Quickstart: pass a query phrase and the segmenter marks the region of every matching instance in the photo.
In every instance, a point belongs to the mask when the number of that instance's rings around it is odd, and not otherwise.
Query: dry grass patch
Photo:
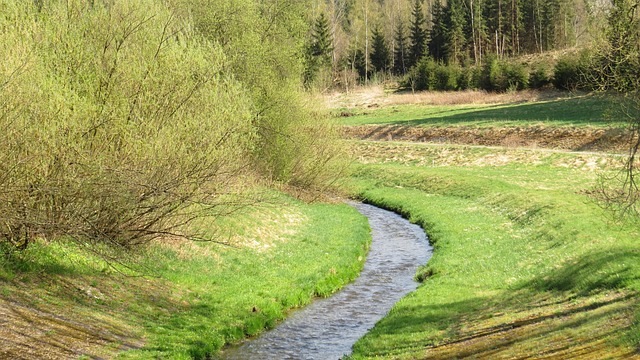
[[[495,148],[480,146],[421,144],[397,142],[355,141],[350,143],[350,153],[361,164],[373,164],[396,163],[407,165],[435,167],[446,167],[450,166],[467,167],[490,167],[514,165],[547,165],[564,168],[575,169],[592,172],[617,168],[622,157],[610,154],[580,153],[573,153],[544,149],[527,149]]]
[[[336,92],[323,95],[322,99],[328,109],[351,108],[374,108],[401,105],[436,105],[443,106],[447,105],[492,104],[503,104],[553,100],[569,97],[567,93],[556,91],[542,91],[531,90],[503,93],[492,93],[480,90],[473,90],[449,92],[412,92],[408,91],[396,92],[386,89],[380,85],[363,87],[347,93]]]

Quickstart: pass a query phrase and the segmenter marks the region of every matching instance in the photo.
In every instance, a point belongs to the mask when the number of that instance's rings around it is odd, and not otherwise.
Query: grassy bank
[[[368,245],[369,234],[366,219],[346,205],[308,204],[280,197],[274,205],[248,208],[207,228],[217,231],[217,238],[229,244],[223,245],[209,242],[199,243],[177,239],[155,243],[133,260],[144,267],[135,273],[125,267],[127,263],[110,266],[74,243],[35,244],[24,252],[0,260],[0,310],[6,320],[1,331],[0,354],[11,357],[20,356],[66,358],[83,355],[112,357],[115,351],[128,350],[118,356],[129,359],[168,358],[203,358],[214,353],[225,344],[234,342],[273,326],[286,315],[288,309],[302,306],[317,296],[326,296],[354,278],[361,268]]]
[[[434,256],[419,275],[425,282],[415,293],[402,300],[372,331],[355,345],[353,358],[460,358],[469,356],[480,358],[506,358],[535,354],[544,357],[626,358],[636,356],[640,337],[640,310],[637,293],[640,289],[640,252],[637,241],[640,236],[637,225],[616,221],[601,209],[589,195],[600,171],[609,171],[616,160],[605,155],[580,155],[536,150],[490,149],[409,144],[360,142],[353,145],[361,163],[347,184],[351,193],[367,201],[403,214],[425,228],[435,246]]]

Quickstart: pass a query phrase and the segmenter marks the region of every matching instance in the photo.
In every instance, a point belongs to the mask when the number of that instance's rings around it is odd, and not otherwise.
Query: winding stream
[[[432,251],[425,234],[420,227],[412,224],[398,215],[366,204],[351,204],[368,218],[372,233],[372,244],[364,268],[359,278],[331,297],[317,300],[308,306],[291,314],[286,320],[274,329],[255,339],[249,340],[239,347],[226,350],[222,355],[224,359],[241,359],[245,360],[260,359],[338,359],[344,355],[350,354],[352,345],[379,321],[398,300],[417,288],[417,283],[412,279],[418,267],[426,263],[431,256]]]

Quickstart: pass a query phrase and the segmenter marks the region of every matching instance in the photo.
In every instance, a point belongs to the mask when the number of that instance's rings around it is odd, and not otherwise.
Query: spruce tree
[[[377,26],[372,33],[372,51],[370,55],[371,66],[372,65],[375,72],[386,72],[388,69],[390,61],[390,54],[383,34]]]
[[[446,40],[445,35],[447,31],[446,25],[445,12],[441,0],[435,0],[432,6],[432,25],[430,35],[430,40],[428,46],[429,53],[432,58],[438,61],[444,60],[445,56],[445,46]]]
[[[446,58],[449,63],[462,63],[464,59],[465,55],[466,38],[464,30],[466,23],[462,0],[449,0],[447,4],[445,18],[447,22],[447,26],[445,35],[446,41]]]
[[[427,33],[425,29],[425,19],[422,8],[422,0],[415,0],[412,10],[412,19],[410,33],[410,46],[408,60],[408,66],[412,67],[425,55],[425,51],[427,39]]]
[[[321,13],[313,24],[310,42],[307,44],[305,58],[304,82],[308,84],[312,83],[321,68],[331,67],[332,63],[332,54],[333,48],[330,30],[329,29],[329,22],[325,14]]]
[[[331,64],[331,56],[333,48],[330,30],[329,27],[329,22],[325,14],[321,13],[316,20],[313,27],[311,43],[309,49],[309,55],[313,57],[317,58],[320,66]]]
[[[398,20],[395,31],[395,36],[394,59],[393,70],[394,74],[398,75],[402,75],[406,74],[407,70],[407,53],[406,38],[404,30],[404,24]]]

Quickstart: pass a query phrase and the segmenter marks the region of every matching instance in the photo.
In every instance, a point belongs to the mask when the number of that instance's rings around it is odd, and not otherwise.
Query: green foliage
[[[324,13],[321,13],[316,20],[311,30],[311,37],[305,51],[305,63],[304,82],[308,85],[312,84],[318,74],[322,69],[331,68],[332,60],[332,54],[333,48],[328,19]]]
[[[558,60],[554,68],[554,74],[552,82],[557,89],[573,91],[579,89],[588,88],[589,84],[586,82],[587,77],[586,73],[590,70],[588,66],[585,62],[585,58],[578,55],[573,54],[571,55],[566,55]]]
[[[370,55],[370,60],[374,71],[383,73],[387,71],[389,67],[390,63],[390,55],[384,35],[378,28],[375,28],[372,33],[372,51]]]
[[[551,70],[544,64],[537,64],[533,70],[530,75],[529,84],[532,89],[539,89],[543,88],[551,83]]]
[[[524,65],[513,62],[507,62],[503,64],[506,81],[506,90],[512,91],[528,89],[529,85],[529,73],[527,69]]]
[[[306,107],[300,94],[304,22],[299,15],[306,9],[299,1],[280,2],[274,6],[254,1],[174,1],[138,0],[123,2],[48,1],[40,3],[0,1],[0,58],[0,184],[0,238],[22,248],[38,236],[52,239],[67,234],[84,243],[108,243],[118,247],[131,247],[166,234],[190,236],[181,226],[201,215],[198,209],[239,202],[237,198],[221,195],[243,189],[243,179],[260,178],[310,189],[326,187],[340,167],[334,167],[337,150],[333,142],[334,131]]]
[[[412,67],[418,63],[423,58],[427,44],[427,33],[425,27],[425,19],[422,7],[422,0],[415,0],[411,11],[412,17],[410,27],[410,36],[409,34],[410,44],[408,62],[408,67]]]
[[[430,56],[439,61],[444,61],[445,57],[445,51],[447,27],[445,21],[444,10],[441,0],[435,0],[431,9],[431,14],[433,19],[433,23],[430,32],[430,39],[428,44],[428,48]]]
[[[529,76],[528,69],[523,65],[513,62],[500,62],[494,57],[490,57],[482,68],[471,66],[461,68],[455,61],[447,65],[437,62],[430,57],[425,57],[410,71],[404,85],[409,86],[414,90],[447,91],[452,91],[476,88],[497,92],[513,91],[527,89],[529,85]]]
[[[398,21],[395,31],[394,44],[394,59],[393,70],[394,74],[402,76],[406,74],[408,67],[408,59],[406,38],[404,24],[400,21]]]
[[[23,244],[37,236],[53,237],[64,234],[125,247],[141,243],[166,232],[173,232],[184,220],[184,213],[195,203],[215,204],[227,181],[242,165],[230,159],[243,157],[251,137],[247,103],[238,86],[221,74],[224,56],[218,47],[200,42],[183,28],[183,23],[162,6],[146,1],[135,1],[107,6],[98,4],[91,6],[79,1],[70,3],[48,2],[38,14],[28,5],[16,11],[26,15],[23,22],[8,22],[10,36],[19,31],[28,33],[33,42],[14,42],[14,46],[27,46],[29,50],[22,73],[3,88],[1,95],[8,111],[3,114],[2,171],[8,177],[2,203],[2,234],[12,242]],[[34,15],[38,21],[26,21]]]

